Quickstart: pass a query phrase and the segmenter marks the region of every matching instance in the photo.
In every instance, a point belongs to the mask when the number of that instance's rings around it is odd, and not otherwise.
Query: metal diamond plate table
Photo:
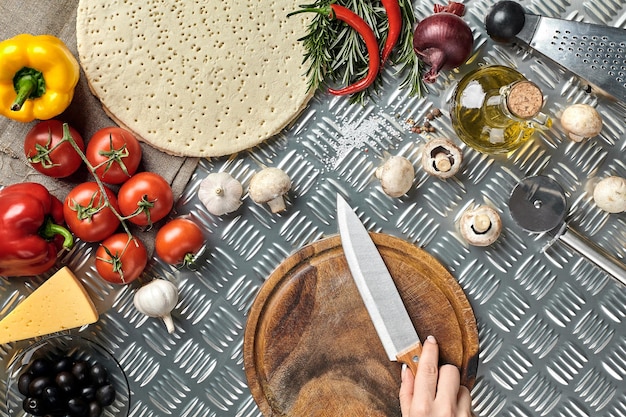
[[[626,106],[588,93],[586,84],[553,63],[522,47],[496,44],[485,33],[482,20],[494,1],[468,0],[466,17],[476,37],[474,56],[462,69],[445,73],[423,98],[410,98],[400,89],[392,67],[384,70],[384,92],[366,106],[350,105],[346,99],[319,93],[293,125],[263,145],[230,158],[206,160],[200,164],[175,209],[180,214],[188,214],[203,227],[208,244],[196,271],[177,270],[156,260],[146,275],[164,277],[176,283],[182,292],[174,316],[177,331],[169,336],[160,321],[142,316],[132,305],[133,288],[104,285],[93,268],[94,246],[81,244],[60,260],[83,276],[99,307],[106,309],[99,322],[84,330],[112,351],[124,368],[132,386],[132,417],[183,416],[261,416],[246,385],[243,369],[243,334],[247,312],[266,277],[292,252],[323,237],[337,233],[334,196],[340,192],[355,207],[369,230],[398,236],[430,252],[453,273],[468,296],[477,317],[480,341],[479,377],[471,395],[477,416],[626,416],[626,288],[559,242],[542,251],[550,237],[523,232],[512,219],[507,208],[508,196],[519,179],[538,174],[554,177],[565,189],[570,207],[568,219],[575,228],[622,261],[626,260],[626,213],[610,215],[597,209],[589,192],[592,181],[610,174],[626,177]],[[447,111],[455,83],[469,70],[484,63],[513,66],[539,85],[547,98],[546,111],[554,116],[571,104],[580,102],[596,105],[606,124],[600,136],[579,144],[568,140],[555,119],[555,124],[509,156],[492,157],[463,146],[464,160],[460,174],[444,181],[429,176],[420,169],[420,147],[432,136],[445,136],[456,140]],[[274,215],[245,196],[241,210],[222,217],[211,216],[195,197],[200,181],[211,172],[226,170],[248,187],[250,177],[264,165],[282,167],[293,179],[287,211]],[[536,14],[626,27],[626,12],[621,2],[535,0],[522,4]],[[485,249],[466,245],[455,226],[463,210],[477,204],[489,204],[501,213],[504,228],[500,240]],[[386,196],[372,173],[390,153],[406,156],[415,164],[417,175],[409,194],[397,199]],[[31,291],[42,279],[31,281],[0,281],[0,315],[5,314],[20,295]],[[437,131],[429,136],[414,133],[408,120],[423,120],[431,109],[442,108],[443,116],[432,121]],[[418,19],[429,15],[434,2],[416,4]],[[6,363],[14,346],[0,346],[0,354]],[[5,379],[0,382],[0,402],[4,403]]]

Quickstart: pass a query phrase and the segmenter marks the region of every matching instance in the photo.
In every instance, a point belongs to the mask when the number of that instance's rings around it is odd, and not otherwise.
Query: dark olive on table
[[[91,367],[90,374],[91,378],[94,384],[99,385],[105,385],[108,381],[108,373],[104,366],[100,364],[95,364]]]
[[[488,35],[493,39],[500,42],[512,41],[518,33],[523,29],[525,22],[525,10],[517,1],[505,0],[495,4],[485,18],[485,27]]]
[[[68,395],[72,394],[78,390],[78,381],[76,377],[72,373],[67,371],[64,371],[57,374],[55,378],[55,383],[61,390],[64,394]]]
[[[70,415],[76,417],[80,417],[87,416],[88,410],[88,404],[83,399],[79,398],[71,398],[67,404]]]
[[[27,396],[29,395],[29,386],[32,381],[34,378],[32,374],[28,372],[24,372],[26,373],[21,374],[19,378],[18,379],[18,390],[22,395]]]
[[[81,388],[81,392],[80,393],[81,397],[88,401],[93,401],[96,397],[96,393],[97,389],[96,387],[92,385],[88,385]]]
[[[54,371],[57,373],[65,371],[71,371],[74,364],[74,360],[69,356],[65,356],[61,358],[54,364]]]
[[[99,363],[90,363],[84,360],[77,360],[69,355],[53,359],[37,359],[18,377],[18,389],[24,397],[22,408],[32,416],[55,417],[98,417],[103,413],[103,408],[112,404],[115,400],[116,393],[114,387],[110,384],[107,369]]]
[[[39,376],[34,378],[29,385],[28,391],[28,395],[32,397],[37,397],[41,396],[43,392],[46,387],[52,385],[53,382],[51,378],[47,376]]]
[[[84,361],[76,361],[73,366],[72,368],[72,372],[75,377],[76,377],[77,381],[82,383],[82,382],[86,381],[89,377],[89,365]]]
[[[52,368],[52,363],[48,359],[44,358],[36,358],[29,367],[27,371],[36,376],[46,375],[51,372]]]
[[[96,417],[100,416],[103,410],[102,406],[99,402],[95,401],[91,401],[89,404],[88,408],[88,417]]]
[[[97,390],[96,395],[97,400],[101,405],[105,407],[112,404],[115,399],[115,390],[113,386],[109,384],[102,386]]]
[[[62,406],[64,402],[64,397],[62,391],[56,386],[47,386],[44,390],[42,397],[47,405],[53,408],[58,408]]]
[[[45,413],[44,405],[40,399],[31,397],[26,397],[23,401],[23,410],[35,416],[43,416]]]

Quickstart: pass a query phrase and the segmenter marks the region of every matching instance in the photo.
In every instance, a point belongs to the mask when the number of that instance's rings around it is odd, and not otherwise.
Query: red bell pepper
[[[37,183],[28,182],[8,186],[0,190],[0,276],[25,276],[42,274],[51,268],[56,262],[58,251],[64,248],[72,248],[74,241],[71,232],[62,226],[64,220],[62,203],[42,185]]]

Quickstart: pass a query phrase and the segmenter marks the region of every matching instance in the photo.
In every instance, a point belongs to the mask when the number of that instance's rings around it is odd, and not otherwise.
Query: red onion
[[[455,68],[465,63],[471,54],[474,42],[472,31],[467,23],[458,14],[463,14],[465,7],[453,7],[459,4],[450,2],[450,6],[442,8],[435,8],[436,13],[422,20],[416,27],[414,32],[413,47],[415,52],[422,61],[431,67],[424,75],[423,80],[428,83],[435,82],[440,71]],[[439,12],[436,10],[445,10]]]

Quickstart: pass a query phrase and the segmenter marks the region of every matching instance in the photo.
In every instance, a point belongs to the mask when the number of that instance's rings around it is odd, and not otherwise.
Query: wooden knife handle
[[[420,340],[403,351],[399,352],[396,356],[398,361],[407,365],[415,376],[417,371],[419,359],[421,357],[422,349],[422,345]]]

